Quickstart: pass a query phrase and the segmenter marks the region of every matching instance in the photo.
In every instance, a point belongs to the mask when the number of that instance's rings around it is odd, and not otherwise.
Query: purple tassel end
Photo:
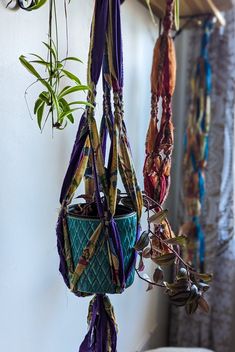
[[[90,303],[88,316],[89,330],[85,338],[80,347],[79,352],[116,352],[117,340],[117,327],[113,310],[113,308],[109,299],[107,295],[97,294]]]

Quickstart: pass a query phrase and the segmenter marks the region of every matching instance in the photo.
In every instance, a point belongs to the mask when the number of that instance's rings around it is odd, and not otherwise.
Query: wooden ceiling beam
[[[180,0],[180,15],[182,18],[186,17],[195,16],[202,16],[211,14],[211,15],[215,16],[217,20],[219,25],[224,26],[225,24],[225,20],[222,12],[231,9],[235,4],[235,0]],[[151,7],[153,12],[157,17],[162,18],[164,16],[166,0],[150,0]],[[147,6],[146,0],[138,0],[146,6]]]

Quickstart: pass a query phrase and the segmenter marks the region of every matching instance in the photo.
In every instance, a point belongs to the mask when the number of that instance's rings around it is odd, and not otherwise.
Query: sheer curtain
[[[210,135],[209,158],[206,179],[206,196],[202,220],[206,239],[206,272],[214,272],[214,279],[208,295],[208,300],[211,306],[210,313],[206,315],[200,311],[191,317],[185,319],[185,312],[171,306],[170,346],[203,347],[211,348],[218,352],[234,352],[235,332],[235,323],[234,319],[235,309],[235,256],[234,221],[233,211],[234,207],[234,173],[233,168],[234,152],[234,123],[235,101],[235,10],[233,9],[226,14],[227,24],[223,32],[218,27],[214,31],[210,49],[211,61],[213,72],[212,115],[212,124]],[[197,56],[197,44],[200,40],[200,31],[193,31],[187,34],[189,43],[188,54],[188,64]],[[175,228],[183,223],[184,217],[182,192],[180,191],[176,194],[178,203],[182,205],[175,210]],[[177,164],[175,172],[175,180],[180,181],[181,177],[181,159]],[[182,139],[176,133],[176,153],[183,146]],[[183,116],[176,116],[177,119],[187,119],[187,113]],[[171,187],[179,188],[179,182]]]

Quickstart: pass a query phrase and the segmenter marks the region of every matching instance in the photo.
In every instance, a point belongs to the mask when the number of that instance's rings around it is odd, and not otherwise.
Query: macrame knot
[[[109,116],[108,115],[110,114],[111,110],[110,94],[107,90],[106,90],[103,95],[103,108],[105,115]]]
[[[96,106],[96,102],[95,101],[97,93],[96,86],[93,84],[92,83],[90,91],[88,93],[87,99],[89,103],[91,103],[94,107]],[[95,109],[91,108],[89,108],[93,111]]]
[[[173,20],[173,10],[174,0],[168,0],[166,5],[166,9],[165,16],[163,22],[164,31],[167,35],[169,32],[172,28]]]

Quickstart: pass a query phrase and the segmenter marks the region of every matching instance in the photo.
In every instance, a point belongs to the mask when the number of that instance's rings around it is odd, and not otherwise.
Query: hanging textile
[[[151,246],[142,252],[143,258],[150,258],[161,267],[157,268],[155,277],[158,279],[162,275],[161,266],[174,264],[174,268],[172,271],[173,283],[162,282],[172,304],[179,306],[184,306],[187,313],[192,315],[200,307],[204,312],[208,312],[209,308],[208,304],[204,296],[209,287],[204,281],[211,281],[211,274],[206,274],[202,275],[194,270],[192,266],[180,257],[180,247],[184,245],[186,238],[184,234],[175,236],[167,219],[160,220],[160,224],[156,221],[157,217],[165,216],[166,212],[162,210],[162,205],[167,198],[170,185],[171,160],[173,148],[174,140],[172,117],[172,97],[175,89],[176,71],[176,61],[174,43],[171,36],[171,32],[173,21],[173,14],[174,0],[168,0],[166,3],[166,10],[163,22],[163,31],[156,43],[154,50],[153,63],[151,76],[152,102],[151,118],[146,140],[146,156],[143,173],[145,190],[152,209],[158,214],[153,215],[152,227],[150,220],[149,229],[151,236]],[[162,115],[160,121],[158,119],[158,112],[160,100],[162,104]]]
[[[190,220],[182,226],[180,232],[188,235],[188,242],[186,260],[189,264],[196,268],[200,268],[202,273],[204,270],[205,244],[204,235],[200,223],[200,219],[205,193],[205,169],[207,165],[208,153],[209,134],[211,121],[211,67],[208,56],[208,46],[210,37],[212,30],[212,20],[208,20],[204,23],[201,44],[201,51],[196,63],[191,82],[191,104],[189,110],[189,115],[186,129],[184,146],[185,150],[184,161],[184,185],[185,209]]]
[[[176,71],[176,63],[174,43],[170,35],[170,31],[173,23],[173,12],[174,0],[166,0],[166,12],[163,23],[163,32],[157,40],[154,50],[153,62],[151,76],[151,117],[146,139],[146,156],[143,173],[144,175],[144,185],[146,194],[160,204],[163,204],[168,194],[170,183],[171,160],[174,138],[173,134],[172,113],[172,97],[175,89]],[[162,115],[160,121],[158,119],[160,99],[162,103]]]
[[[60,257],[60,270],[66,284],[75,295],[80,296],[95,294],[90,306],[88,315],[89,331],[80,348],[80,352],[108,352],[116,351],[116,338],[117,328],[112,307],[106,293],[120,293],[133,282],[136,256],[134,245],[139,236],[142,205],[142,196],[137,181],[123,117],[123,99],[122,95],[123,83],[123,62],[120,15],[120,0],[96,0],[91,29],[91,34],[88,64],[88,83],[91,88],[88,97],[89,105],[81,118],[68,169],[65,176],[60,196],[61,208],[57,226],[57,234],[58,250]],[[131,201],[131,212],[120,218],[115,217],[117,207],[117,188],[118,172],[119,172],[126,192]],[[103,112],[100,135],[95,118],[95,111],[96,87],[102,70],[104,95]],[[84,177],[86,194],[82,197],[88,202],[80,205],[70,205],[76,190]],[[111,104],[111,90],[113,94],[113,114]],[[109,135],[110,141],[109,151],[106,143]],[[84,220],[87,210],[89,215]]]
[[[172,307],[171,316],[170,345],[189,348],[196,347],[205,347],[217,352],[234,352],[235,301],[234,299],[235,255],[234,222],[234,128],[235,104],[235,48],[234,44],[235,30],[235,7],[225,14],[226,26],[222,32],[217,26],[213,31],[210,43],[209,57],[213,73],[212,80],[211,102],[213,121],[210,128],[210,136],[207,167],[205,171],[206,187],[203,210],[201,218],[201,225],[205,234],[205,267],[207,271],[215,273],[207,298],[211,308],[209,314],[203,314],[199,312],[185,320],[185,313]],[[189,45],[189,56],[186,63],[189,68],[192,61],[196,60],[195,52],[199,38],[199,31],[191,30],[184,33],[182,37],[177,39]],[[176,210],[180,225],[186,219],[183,210],[184,198],[179,196],[178,201],[179,206]],[[181,173],[180,166],[176,172]]]

